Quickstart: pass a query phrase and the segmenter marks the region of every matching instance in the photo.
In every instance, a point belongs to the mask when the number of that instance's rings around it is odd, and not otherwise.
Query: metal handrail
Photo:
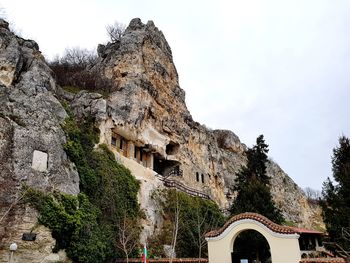
[[[182,178],[183,174],[183,170],[179,168],[175,169],[177,168],[173,168],[167,175],[167,177],[172,176],[181,176]]]
[[[211,197],[207,194],[198,190],[185,186],[184,184],[175,180],[169,179],[162,176],[163,175],[156,174],[156,176],[159,180],[163,181],[164,186],[171,188],[175,188],[192,196],[197,196],[206,199],[211,200]]]

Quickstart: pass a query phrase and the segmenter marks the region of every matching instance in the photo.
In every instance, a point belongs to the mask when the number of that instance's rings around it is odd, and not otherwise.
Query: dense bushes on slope
[[[85,194],[82,193],[77,196],[63,194],[58,192],[50,193],[46,193],[33,189],[26,190],[25,201],[30,202],[40,213],[38,221],[52,230],[52,235],[56,240],[56,244],[54,251],[61,249],[65,249],[70,258],[77,262],[102,262],[107,256],[112,254],[112,248],[110,247],[109,232],[98,224],[98,217],[100,213],[99,209],[90,202]]]
[[[63,87],[69,87],[69,89],[81,90],[83,89],[101,93],[105,95],[109,93],[113,90],[113,82],[109,79],[100,74],[98,71],[92,69],[97,59],[97,55],[93,52],[84,49],[76,48],[71,49],[66,49],[64,54],[61,58],[57,58],[53,61],[49,63],[50,69],[54,72],[55,78],[58,84]]]
[[[40,214],[39,222],[53,230],[53,236],[56,240],[56,249],[65,248],[69,257],[76,262],[104,262],[110,258],[123,257],[123,250],[117,249],[122,222],[128,221],[136,224],[140,217],[140,210],[137,198],[137,194],[139,190],[139,182],[133,177],[128,169],[116,162],[114,156],[103,144],[94,150],[94,146],[98,138],[98,133],[94,127],[93,120],[88,120],[78,125],[73,117],[68,117],[63,127],[67,137],[67,141],[64,147],[68,156],[75,164],[79,173],[81,193],[77,196],[68,195],[56,192],[52,193],[45,193],[31,189],[26,191],[26,199],[37,208]],[[136,236],[138,240],[138,232]]]

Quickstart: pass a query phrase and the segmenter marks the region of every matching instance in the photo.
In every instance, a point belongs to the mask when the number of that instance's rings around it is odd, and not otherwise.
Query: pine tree
[[[337,242],[340,245],[346,250],[350,251],[350,237],[349,233],[350,227],[350,140],[344,136],[339,138],[339,146],[333,149],[332,166],[333,175],[335,183],[328,178],[323,184],[322,194],[323,198],[321,202],[323,210],[323,216],[331,241]]]
[[[266,164],[268,161],[268,146],[265,142],[262,134],[256,139],[256,145],[246,151],[247,161],[247,165],[241,169],[237,176],[234,189],[237,193],[237,197],[230,210],[231,214],[237,214],[245,212],[255,212],[265,216],[276,223],[280,223],[284,220],[282,215],[278,208],[274,204],[270,190],[270,179],[266,172]]]

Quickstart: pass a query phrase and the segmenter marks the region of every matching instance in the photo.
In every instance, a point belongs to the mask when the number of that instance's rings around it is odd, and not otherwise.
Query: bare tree
[[[4,213],[0,219],[0,223],[4,220],[13,208],[25,197],[29,189],[30,188],[25,188],[25,189],[15,194],[16,196],[8,208]],[[14,189],[13,183],[4,182],[4,183],[2,182],[4,189]],[[1,202],[0,203],[0,212],[1,210],[1,209],[7,207],[7,205],[6,205]],[[7,192],[8,194],[10,193],[8,192]]]
[[[175,251],[176,247],[178,233],[179,227],[180,210],[179,206],[178,193],[176,189],[176,204],[174,216],[174,225],[172,233],[171,252],[171,256],[169,262],[170,263],[172,263],[175,255]]]
[[[132,252],[134,249],[138,244],[138,238],[140,229],[136,224],[135,220],[128,218],[127,218],[125,214],[123,218],[121,221],[118,226],[118,235],[116,244],[117,248],[121,249],[124,253],[126,258],[126,262],[128,263],[129,261],[129,257]]]
[[[199,260],[202,256],[203,249],[204,249],[207,243],[205,239],[205,234],[210,231],[214,229],[218,226],[218,220],[212,216],[209,215],[209,210],[207,207],[204,211],[200,209],[201,207],[199,203],[199,202],[198,198],[197,201],[195,209],[196,225],[195,224],[196,231],[188,231],[191,235],[193,241],[196,245],[198,248],[198,262],[200,262]]]
[[[77,48],[67,48],[61,58],[57,56],[49,63],[50,68],[53,70],[56,80],[59,85],[63,87],[73,87],[77,88],[81,90],[83,89],[104,94],[109,94],[114,88],[114,84],[113,80],[108,78],[97,69],[93,67],[95,64],[97,58],[97,54],[93,51],[76,47]]]
[[[78,47],[74,47],[76,48],[66,48],[64,53],[62,57],[59,62],[62,64],[66,64],[72,66],[78,67],[85,68],[89,66],[92,66],[96,60],[97,56],[95,52],[94,51],[90,51],[86,49],[82,49]]]
[[[109,37],[111,42],[115,42],[120,41],[121,38],[126,28],[126,26],[125,25],[121,23],[116,21],[114,24],[106,26],[107,33]]]
[[[318,190],[313,189],[309,187],[306,187],[304,190],[304,192],[308,200],[308,201],[317,202],[318,202],[321,197],[321,192]]]
[[[24,194],[19,195],[21,196],[16,197],[16,198],[11,204],[8,209],[7,209],[3,215],[0,219],[0,223],[4,220],[13,207],[17,205],[19,202],[24,196]]]
[[[206,241],[204,237],[204,236],[206,232],[204,229],[204,224],[207,218],[208,212],[208,210],[207,209],[204,215],[202,215],[200,210],[198,206],[197,206],[196,210],[197,222],[197,232],[198,236],[197,238],[198,254],[198,258],[201,258],[202,254],[202,250],[205,245],[206,245]]]

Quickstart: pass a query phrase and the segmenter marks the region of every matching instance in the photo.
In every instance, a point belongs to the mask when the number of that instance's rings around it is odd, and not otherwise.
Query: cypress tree
[[[265,216],[276,223],[280,223],[284,221],[282,214],[276,207],[272,199],[272,196],[270,190],[270,179],[266,172],[266,164],[268,161],[268,146],[265,142],[262,134],[256,139],[256,145],[246,151],[247,161],[247,165],[242,167],[235,180],[235,185],[234,189],[237,193],[237,197],[230,210],[231,214],[233,215],[245,212],[253,212],[261,214]],[[239,262],[238,258],[246,258],[251,261],[256,260],[260,262],[269,262],[271,256],[269,250],[269,245],[262,235],[255,231],[245,231],[236,238],[234,243],[233,262]]]
[[[272,196],[270,190],[270,179],[266,172],[266,164],[268,161],[268,146],[265,142],[262,134],[256,139],[256,145],[246,151],[247,161],[247,165],[240,170],[235,180],[235,185],[234,189],[237,193],[237,197],[230,210],[232,215],[247,212],[253,212],[261,214],[265,216],[276,223],[281,223],[284,219],[279,209],[275,205],[272,199]]]
[[[333,177],[335,182],[332,182],[329,177],[323,184],[321,205],[323,209],[323,216],[330,239],[340,245],[346,250],[350,251],[350,140],[344,136],[339,137],[339,146],[333,149],[332,166]]]

